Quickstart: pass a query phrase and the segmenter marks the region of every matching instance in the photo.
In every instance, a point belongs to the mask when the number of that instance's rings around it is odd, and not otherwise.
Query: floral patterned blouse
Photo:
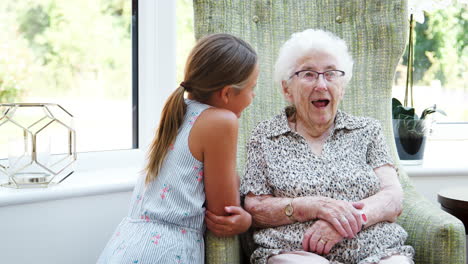
[[[358,201],[375,194],[380,190],[380,181],[373,169],[386,164],[393,164],[387,148],[380,123],[373,119],[365,117],[354,117],[339,110],[336,116],[334,129],[325,142],[321,155],[314,154],[303,137],[290,129],[285,111],[270,120],[262,122],[254,129],[249,143],[246,171],[241,183],[241,194],[270,195],[277,197],[323,196],[346,201]],[[333,263],[377,263],[380,259],[394,254],[405,255],[411,258],[414,254],[413,247],[403,245],[407,237],[406,231],[396,223],[381,222],[362,230],[354,239],[345,239],[334,246],[328,255],[324,256]],[[254,241],[258,247],[251,256],[251,263],[266,263],[269,256],[290,251],[302,250],[302,242],[304,231],[313,224],[313,221],[304,222],[270,228],[260,229],[254,232]]]

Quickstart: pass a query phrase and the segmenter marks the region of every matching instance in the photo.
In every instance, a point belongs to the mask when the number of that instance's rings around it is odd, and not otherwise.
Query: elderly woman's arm
[[[363,211],[367,217],[366,227],[382,221],[395,222],[397,218],[402,212],[403,191],[399,182],[396,170],[388,164],[374,169],[374,171],[380,180],[381,186],[381,190],[374,195],[360,201],[365,204],[364,205]]]
[[[288,204],[291,200],[290,198],[278,198],[271,195],[259,195],[259,196],[249,193],[246,197],[244,203],[244,209],[252,215],[252,225],[255,227],[264,228],[273,227],[290,224],[296,222],[291,218],[287,217],[284,212],[284,209]],[[295,205],[296,207],[297,198],[292,200],[293,204],[293,209]],[[296,213],[292,214],[295,215]]]
[[[355,235],[354,229],[358,227],[352,228],[355,222],[359,227],[362,222],[359,213],[351,207],[354,205],[343,201],[339,201],[324,197],[300,197],[292,199],[290,198],[277,198],[270,195],[261,195],[257,196],[250,193],[245,197],[245,208],[252,216],[252,222],[254,226],[264,228],[290,224],[296,221],[303,222],[319,218],[329,222],[345,237],[349,236],[348,228],[345,221],[340,221],[340,216],[345,215]],[[401,213],[402,209],[403,191],[399,182],[397,174],[394,168],[389,165],[384,165],[373,170],[380,179],[381,186],[381,190],[376,194],[360,201],[363,205],[363,211],[367,219],[366,227],[382,221],[394,222]],[[284,212],[284,209],[290,202],[294,210],[292,217],[287,217]],[[361,207],[357,203],[355,207]],[[353,214],[352,218],[349,214]]]
[[[271,195],[255,195],[250,193],[246,196],[244,205],[246,210],[252,215],[252,220],[253,226],[263,228],[273,227],[290,224],[296,222],[304,222],[315,219],[322,219],[328,222],[344,237],[354,237],[360,231],[362,224],[361,216],[354,206],[361,208],[362,204],[353,204],[345,201],[335,200],[330,198],[317,196],[317,197],[278,198]],[[290,202],[293,209],[292,217],[288,217],[285,213],[285,209]]]

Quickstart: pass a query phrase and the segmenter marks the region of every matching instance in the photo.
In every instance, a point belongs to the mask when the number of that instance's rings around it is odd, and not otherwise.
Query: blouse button
[[[342,17],[338,15],[335,20],[337,23],[341,24],[343,21]]]
[[[252,17],[252,21],[255,23],[258,23],[259,21],[259,17],[255,15]]]

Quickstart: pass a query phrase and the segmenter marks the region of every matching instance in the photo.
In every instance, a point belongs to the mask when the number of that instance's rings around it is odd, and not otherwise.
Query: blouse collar
[[[335,126],[334,131],[344,129],[351,130],[361,128],[367,124],[366,119],[350,115],[338,109],[335,119]],[[289,127],[285,107],[282,112],[271,119],[269,132],[267,136],[270,137],[274,137],[282,135],[294,131]]]

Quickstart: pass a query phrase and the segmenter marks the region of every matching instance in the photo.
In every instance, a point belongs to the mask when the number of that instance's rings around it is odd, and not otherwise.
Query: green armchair
[[[407,11],[407,2],[398,0],[374,1],[350,0],[345,1],[333,0],[203,0],[194,0],[194,21],[196,38],[212,33],[225,32],[241,37],[250,43],[258,51],[260,66],[260,73],[254,102],[246,111],[241,119],[241,127],[238,152],[238,168],[241,173],[246,159],[246,144],[255,125],[260,121],[265,120],[278,113],[286,105],[279,87],[273,80],[274,65],[279,48],[291,34],[309,28],[320,28],[333,32],[345,40],[348,44],[355,62],[352,78],[341,106],[344,111],[357,115],[374,117],[382,122],[387,141],[393,154],[394,159],[398,162],[391,124],[391,98],[392,82],[396,66],[404,50],[408,32]],[[400,180],[405,192],[404,210],[398,221],[409,233],[407,243],[413,246],[416,252],[415,263],[454,264],[465,264],[466,259],[465,236],[464,226],[459,220],[443,211],[416,192],[405,172],[400,167],[399,172]],[[242,257],[240,242],[238,237],[218,239],[208,232],[206,238],[206,259],[208,264],[229,263],[240,263],[247,260]]]

